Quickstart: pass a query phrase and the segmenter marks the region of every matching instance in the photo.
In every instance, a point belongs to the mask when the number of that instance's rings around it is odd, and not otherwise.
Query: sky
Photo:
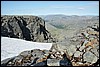
[[[72,15],[98,15],[99,17],[99,1],[1,1],[1,15],[46,15],[57,14]]]

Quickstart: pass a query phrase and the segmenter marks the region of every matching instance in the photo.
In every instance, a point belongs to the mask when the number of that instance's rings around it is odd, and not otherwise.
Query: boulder
[[[86,51],[88,52],[84,53],[83,58],[83,60],[87,62],[92,64],[97,62],[98,58],[92,53],[90,51]]]

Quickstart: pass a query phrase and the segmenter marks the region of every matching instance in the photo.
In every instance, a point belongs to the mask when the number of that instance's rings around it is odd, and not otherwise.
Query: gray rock
[[[60,55],[59,54],[61,53],[57,51],[56,54]]]
[[[84,52],[77,51],[74,53],[74,57],[80,57],[83,53]]]
[[[88,46],[90,47],[86,48],[86,51],[88,51],[92,49],[92,47]]]
[[[90,41],[87,40],[86,39],[82,45],[83,46],[84,46]]]
[[[54,59],[47,59],[47,65],[50,66],[60,66],[60,60]]]
[[[56,58],[52,53],[50,56],[50,58],[54,59],[55,58]]]
[[[1,61],[1,66],[7,66],[9,62],[13,60],[16,56],[14,57],[8,58],[4,60]]]
[[[88,36],[90,35],[86,32],[83,32],[83,34],[86,38],[90,38]]]
[[[43,51],[42,51],[39,49],[34,49],[32,53],[31,53],[33,57],[39,57],[43,55],[44,54]]]
[[[64,53],[64,51],[60,51],[61,55],[65,54]]]
[[[78,41],[78,39],[74,37],[75,38],[73,38],[70,40],[74,42]]]
[[[32,66],[47,66],[46,62],[40,62],[33,65],[29,65]]]
[[[76,48],[80,48],[81,46],[82,45],[77,45]]]
[[[95,44],[93,44],[96,49],[98,50],[99,48],[99,43]]]
[[[31,51],[24,51],[22,52],[18,55],[25,57],[29,55],[31,55]]]
[[[71,62],[65,59],[61,60],[60,61],[60,66],[72,66]]]
[[[82,46],[78,49],[81,51],[83,51],[85,47],[86,46]]]
[[[44,53],[47,54],[51,51],[48,50],[43,50]]]
[[[70,46],[66,48],[68,49],[66,49],[70,57],[71,56],[76,52],[76,46],[74,45],[70,45]]]
[[[92,52],[99,58],[99,53],[96,48],[89,50]]]
[[[92,64],[97,62],[98,58],[92,53],[89,51],[87,51],[83,56],[84,61],[88,62]]]
[[[89,38],[97,38],[97,36],[91,35],[89,35]]]

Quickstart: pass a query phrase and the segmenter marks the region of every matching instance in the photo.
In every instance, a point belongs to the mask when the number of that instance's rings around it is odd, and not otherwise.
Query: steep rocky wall
[[[8,15],[5,15],[1,16],[1,36],[9,37],[14,38],[24,39],[29,41],[44,42],[49,42],[53,41],[49,39],[51,38],[52,39],[50,36],[50,33],[46,30],[45,25],[45,21],[39,17],[35,16],[18,16],[10,15],[12,16]]]

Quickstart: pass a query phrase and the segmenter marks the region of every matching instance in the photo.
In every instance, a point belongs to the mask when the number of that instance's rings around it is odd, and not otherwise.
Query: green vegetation
[[[59,29],[64,29],[66,27],[63,25],[55,25],[51,23],[50,24]]]

